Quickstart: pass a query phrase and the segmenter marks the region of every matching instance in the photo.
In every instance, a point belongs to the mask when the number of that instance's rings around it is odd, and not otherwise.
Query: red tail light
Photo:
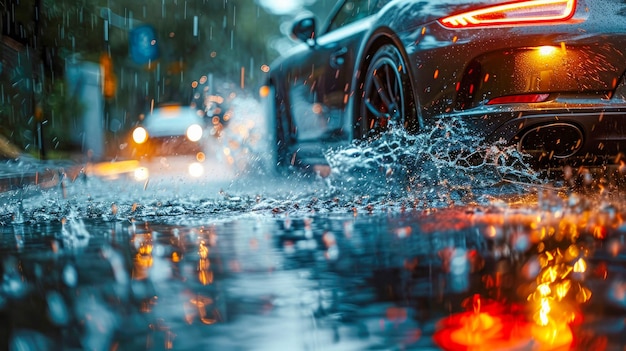
[[[547,100],[550,94],[524,94],[522,95],[514,95],[498,97],[491,100],[486,105],[508,104],[513,103],[534,103],[543,102]]]
[[[524,1],[517,1],[466,12],[440,19],[439,21],[444,27],[455,29],[492,26],[506,26],[547,24],[551,22],[559,22],[569,20],[574,14],[576,6],[576,0],[528,0]]]

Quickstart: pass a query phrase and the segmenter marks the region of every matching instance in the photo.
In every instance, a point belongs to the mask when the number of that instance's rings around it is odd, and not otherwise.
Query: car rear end
[[[424,123],[453,115],[461,116],[474,125],[490,141],[501,139],[514,143],[522,150],[534,156],[535,161],[540,164],[593,164],[621,162],[626,145],[626,82],[624,76],[626,69],[626,4],[617,0],[534,0],[475,6],[465,4],[422,29],[422,35],[415,43],[419,53],[417,59],[421,63],[414,72],[416,82],[433,82],[427,87],[418,87],[416,93],[423,109]]]

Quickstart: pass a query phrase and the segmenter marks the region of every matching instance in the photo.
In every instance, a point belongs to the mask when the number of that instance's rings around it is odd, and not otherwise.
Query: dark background
[[[2,36],[0,42],[0,158],[14,157],[18,150],[44,158],[63,158],[77,148],[73,138],[82,106],[71,97],[64,74],[67,60],[77,58],[82,61],[100,63],[104,56],[111,64],[111,68],[105,75],[110,88],[105,94],[104,126],[109,140],[119,140],[150,105],[165,102],[190,103],[191,83],[204,75],[211,75],[218,86],[228,90],[236,90],[254,94],[263,81],[263,65],[269,65],[279,52],[293,43],[286,41],[288,24],[298,13],[275,13],[251,0],[4,0],[0,2]],[[147,63],[134,61],[131,55],[130,29],[146,24],[154,29],[158,58]],[[303,4],[303,10],[308,9],[324,20],[335,0],[318,0]],[[198,20],[197,35],[194,35],[194,16]]]

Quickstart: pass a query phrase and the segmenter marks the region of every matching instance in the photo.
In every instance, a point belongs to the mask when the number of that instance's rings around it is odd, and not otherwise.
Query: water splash
[[[75,303],[76,317],[83,322],[83,331],[80,337],[82,346],[86,349],[95,350],[105,350],[111,348],[115,332],[119,332],[119,328],[121,324],[121,319],[120,315],[115,313],[111,306],[104,301],[100,294],[95,292],[92,295],[87,292],[78,296]]]
[[[83,249],[88,246],[91,235],[86,228],[85,224],[82,219],[75,218],[75,214],[62,219],[62,226],[60,238],[61,238],[64,246],[66,248],[69,250],[74,250]]]
[[[50,320],[54,325],[60,326],[64,326],[68,324],[70,320],[70,311],[64,298],[61,293],[53,290],[46,293],[47,312]]]
[[[4,300],[4,297],[17,298],[22,298],[28,291],[28,286],[21,277],[19,262],[16,258],[9,256],[4,258],[2,263],[3,269],[3,275],[1,276],[2,280],[0,282],[0,299]]]
[[[15,207],[13,213],[12,219],[12,223],[17,225],[26,223],[25,222],[24,215],[24,209],[22,201],[19,201],[17,205]]]
[[[437,196],[454,192],[461,193],[469,193],[483,190],[506,184],[527,185],[542,183],[540,177],[527,162],[527,156],[521,153],[513,146],[507,145],[502,141],[487,145],[460,119],[451,118],[439,121],[432,129],[413,135],[409,134],[401,128],[392,128],[378,137],[365,141],[360,140],[342,148],[328,150],[325,155],[332,170],[329,180],[330,185],[337,191],[367,193],[371,195],[397,197],[420,193],[431,193]]]
[[[25,329],[21,330],[17,330],[12,336],[9,346],[9,350],[44,350],[53,348],[53,344],[51,340],[43,334],[39,332],[32,330]]]

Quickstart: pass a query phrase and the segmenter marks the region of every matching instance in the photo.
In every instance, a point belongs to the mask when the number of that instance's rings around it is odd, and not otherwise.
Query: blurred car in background
[[[154,108],[152,112],[147,114],[139,124],[132,132],[132,146],[131,150],[132,156],[136,158],[147,157],[158,155],[168,155],[193,154],[205,151],[206,141],[205,123],[203,119],[194,108],[177,104],[165,104]]]
[[[290,167],[324,162],[323,150],[354,140],[376,137],[393,123],[413,133],[430,128],[438,121],[460,117],[487,143],[502,140],[532,156],[537,166],[602,164],[623,162],[626,143],[626,7],[624,0],[532,0],[528,1],[458,0],[339,0],[325,25],[318,27],[314,16],[303,16],[295,21],[291,34],[300,44],[272,63],[264,91],[268,105],[268,125],[273,135],[274,165]]]

